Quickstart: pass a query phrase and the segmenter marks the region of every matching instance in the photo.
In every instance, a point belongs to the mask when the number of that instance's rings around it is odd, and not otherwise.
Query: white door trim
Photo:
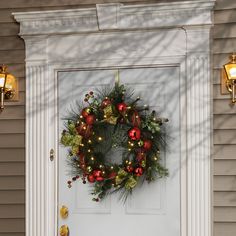
[[[57,236],[57,158],[50,162],[49,153],[51,148],[57,149],[57,71],[64,70],[90,68],[157,65],[179,66],[181,75],[181,153],[182,160],[181,179],[181,236],[211,236],[211,172],[210,168],[211,140],[211,90],[209,54],[210,30],[212,23],[212,11],[215,1],[196,1],[138,5],[106,4],[97,4],[96,8],[50,11],[13,13],[15,18],[20,24],[20,36],[24,38],[26,46],[26,236]],[[159,40],[157,48],[154,39],[149,45],[145,44],[146,37]],[[169,37],[171,42],[161,41],[161,36]],[[154,50],[146,51],[151,46]],[[110,43],[103,44],[103,40]],[[137,44],[133,41],[137,38]]]

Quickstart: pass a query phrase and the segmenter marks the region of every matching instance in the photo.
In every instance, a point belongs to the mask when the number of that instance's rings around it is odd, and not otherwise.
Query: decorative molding
[[[210,154],[211,146],[211,122],[211,103],[210,105],[211,97],[211,92],[209,57],[209,53],[192,53],[187,56],[187,103],[187,171],[188,205],[188,235],[195,236],[210,236],[211,214],[211,188],[211,177],[210,173],[211,153]]]
[[[152,28],[175,27],[180,27],[190,25],[211,25],[211,10],[215,4],[215,0],[206,1],[200,0],[195,1],[175,2],[139,5],[129,5],[129,6],[118,3],[110,4],[97,4],[96,8],[82,9],[31,12],[17,13],[13,13],[15,19],[19,22],[21,22],[20,31],[20,35],[30,35],[64,33],[74,33],[118,29],[145,29]]]
[[[110,4],[97,4],[96,7],[97,8],[98,24],[99,30],[114,29],[119,29],[120,12],[122,4],[116,3],[112,3]]]
[[[34,66],[26,66],[26,78],[32,78],[30,79],[26,79],[26,132],[26,201],[26,220],[30,222],[26,224],[26,229],[27,235],[45,235],[45,231],[49,226],[47,207],[50,203],[48,198],[49,192],[49,186],[50,181],[48,177],[49,156],[48,139],[48,126],[47,93],[47,81],[45,81],[47,68],[46,63]],[[36,226],[40,224],[40,228]]]
[[[211,185],[210,158],[211,140],[210,135],[211,109],[210,100],[211,102],[209,67],[209,43],[211,20],[211,12],[215,1],[202,1],[197,1],[135,5],[130,6],[119,4],[98,4],[95,8],[33,12],[13,13],[14,17],[20,24],[20,35],[24,38],[26,45],[26,236],[57,236],[57,160],[50,162],[49,157],[50,148],[57,150],[57,71],[84,68],[98,68],[132,66],[180,66],[181,79],[181,147],[183,159],[181,173],[181,236],[211,236]],[[149,46],[146,41],[145,35],[152,39]]]
[[[94,31],[98,30],[97,21],[97,15],[96,9],[86,9],[64,10],[45,11],[22,13],[13,13],[15,19],[19,22],[21,22],[20,31],[20,35],[26,35],[51,34],[59,32],[62,33],[68,33],[88,31]]]

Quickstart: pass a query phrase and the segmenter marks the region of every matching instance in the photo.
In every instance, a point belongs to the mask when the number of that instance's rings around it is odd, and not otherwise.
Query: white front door
[[[149,105],[163,116],[169,119],[166,130],[169,137],[166,139],[168,144],[166,150],[163,150],[162,157],[163,162],[169,170],[169,177],[157,181],[151,184],[146,184],[134,191],[133,195],[129,198],[125,204],[119,201],[117,195],[110,196],[101,202],[93,202],[90,193],[90,188],[89,184],[83,184],[81,180],[74,183],[69,189],[66,182],[71,178],[70,174],[70,167],[66,164],[67,153],[67,149],[58,144],[59,152],[59,165],[58,212],[63,204],[69,208],[69,217],[63,220],[58,213],[58,231],[62,225],[68,225],[70,232],[70,236],[157,236],[180,236],[180,158],[180,110],[179,67],[154,67],[152,68],[131,68],[119,69],[120,73],[120,83],[125,84],[132,88],[137,96],[139,96]],[[76,101],[81,101],[86,93],[108,85],[114,85],[115,79],[116,69],[97,70],[71,71],[59,72],[58,76],[59,92],[59,101],[58,105],[59,115],[59,136],[64,127],[63,124],[63,118],[67,116],[69,111],[76,110]]]

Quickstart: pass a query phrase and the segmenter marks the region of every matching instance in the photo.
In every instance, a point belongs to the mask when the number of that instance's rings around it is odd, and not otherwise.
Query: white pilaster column
[[[26,236],[42,236],[53,235],[46,231],[53,222],[50,222],[51,217],[49,215],[50,196],[51,192],[49,189],[51,181],[50,179],[49,170],[52,164],[49,157],[50,156],[49,135],[48,131],[49,129],[48,115],[49,103],[49,99],[48,70],[46,50],[46,38],[42,37],[38,37],[33,39],[28,39],[26,36],[25,40],[26,44]]]
[[[211,92],[209,47],[209,27],[203,27],[201,28],[187,28],[186,32],[187,36],[187,50],[188,50],[186,59],[187,67],[186,79],[187,109],[187,177],[187,186],[188,202],[187,206],[188,236],[211,236],[211,179],[209,173],[211,173],[211,156],[210,152],[211,148],[211,143],[210,139],[211,135]],[[205,44],[200,47],[201,43]]]

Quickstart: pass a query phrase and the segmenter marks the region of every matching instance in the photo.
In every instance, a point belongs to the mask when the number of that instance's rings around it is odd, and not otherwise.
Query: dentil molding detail
[[[96,8],[46,11],[21,13],[13,13],[16,21],[21,22],[20,31],[20,35],[29,35],[61,33],[74,33],[105,30],[118,29],[137,29],[148,28],[177,27],[192,25],[203,25],[211,24],[211,10],[214,6],[215,0],[204,1],[202,0],[198,1],[175,2],[140,5],[125,5],[117,3],[113,4],[97,4]]]

